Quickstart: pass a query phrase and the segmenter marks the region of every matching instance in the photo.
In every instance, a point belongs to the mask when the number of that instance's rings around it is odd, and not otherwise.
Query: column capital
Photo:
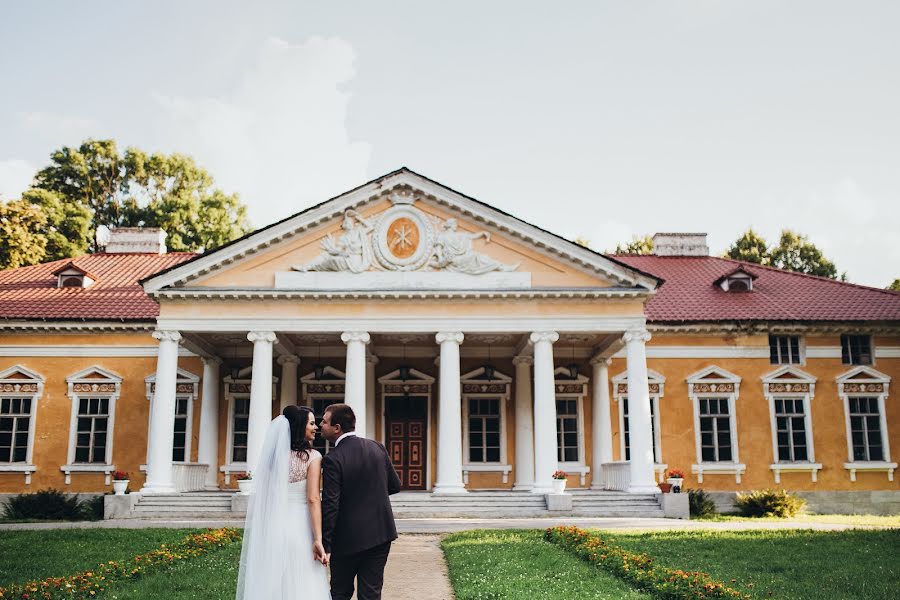
[[[519,355],[514,357],[512,362],[516,366],[522,365],[526,365],[530,366],[535,362],[532,356],[527,356]]]
[[[346,344],[353,342],[360,342],[364,344],[368,344],[370,342],[371,338],[370,334],[366,332],[360,331],[346,331],[341,334],[341,340]]]
[[[611,366],[612,358],[596,356],[596,357],[591,358],[589,362],[591,365],[595,365],[602,364],[606,366]]]
[[[531,342],[535,344],[541,342],[545,342],[554,343],[559,340],[559,334],[554,331],[542,331],[531,333],[529,338]]]
[[[300,364],[301,360],[300,357],[294,354],[285,354],[278,357],[277,362],[283,366],[287,364]]]
[[[210,356],[206,357],[200,358],[205,366],[219,365],[219,366],[223,364],[224,360],[217,356]]]
[[[272,344],[276,342],[277,338],[275,333],[271,331],[252,331],[248,333],[247,338],[250,341],[254,343],[261,342],[266,342]]]
[[[182,338],[181,334],[177,331],[173,330],[157,330],[152,333],[152,337],[160,341],[170,341],[179,342]]]
[[[442,344],[445,342],[453,342],[457,344],[461,344],[464,339],[464,334],[459,331],[447,331],[443,332],[438,332],[435,337],[437,343]]]
[[[627,330],[623,335],[623,340],[627,343],[640,342],[645,343],[651,339],[651,335],[646,328],[637,327]]]

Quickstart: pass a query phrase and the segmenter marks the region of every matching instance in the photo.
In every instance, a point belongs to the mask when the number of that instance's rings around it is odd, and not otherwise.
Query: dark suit
[[[397,536],[389,495],[400,492],[400,480],[383,445],[371,440],[354,436],[347,436],[323,458],[323,505],[322,512],[324,549],[331,554],[331,588],[333,600],[350,600],[354,590],[354,578],[358,579],[358,600],[377,600],[381,598],[383,574],[391,543]]]

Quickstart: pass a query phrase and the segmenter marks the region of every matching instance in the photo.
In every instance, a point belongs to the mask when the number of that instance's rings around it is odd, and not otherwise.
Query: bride
[[[288,406],[270,425],[253,476],[253,492],[249,502],[244,532],[236,596],[238,600],[331,600],[326,571],[327,560],[322,543],[320,484],[322,455],[310,446],[317,430],[313,413],[308,407]]]

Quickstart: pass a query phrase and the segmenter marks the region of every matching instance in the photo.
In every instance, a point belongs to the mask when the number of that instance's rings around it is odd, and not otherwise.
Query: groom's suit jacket
[[[354,554],[394,540],[397,536],[389,495],[399,492],[401,483],[384,446],[372,440],[354,436],[346,436],[322,459],[323,475],[323,506],[322,510],[323,532],[323,544],[326,551],[337,556]]]

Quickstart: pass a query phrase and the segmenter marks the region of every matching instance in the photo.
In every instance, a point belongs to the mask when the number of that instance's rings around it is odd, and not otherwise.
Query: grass
[[[823,515],[809,514],[803,514],[786,520],[778,517],[746,517],[735,515],[718,515],[693,519],[701,521],[724,522],[779,522],[783,523],[786,521],[802,523],[827,524],[836,524],[863,527],[900,528],[900,515],[883,516],[877,515],[857,515],[827,514]]]
[[[91,568],[104,561],[125,559],[179,540],[193,530],[159,529],[71,529],[67,530],[0,531],[0,586],[44,578],[68,575]]]
[[[458,600],[524,600],[613,599],[633,600],[649,598],[612,576],[588,564],[555,546],[543,541],[543,530],[477,530],[448,535],[441,543],[448,563],[450,579]]]
[[[876,600],[897,598],[900,585],[900,530],[854,530],[838,532],[826,532],[803,530],[750,531],[674,531],[634,534],[605,531],[603,537],[628,550],[647,553],[663,566],[688,570],[701,570],[726,583],[736,580],[740,589],[745,590],[744,584],[751,583],[755,586],[750,592],[757,598],[767,598],[769,593],[780,599],[834,598]]]

